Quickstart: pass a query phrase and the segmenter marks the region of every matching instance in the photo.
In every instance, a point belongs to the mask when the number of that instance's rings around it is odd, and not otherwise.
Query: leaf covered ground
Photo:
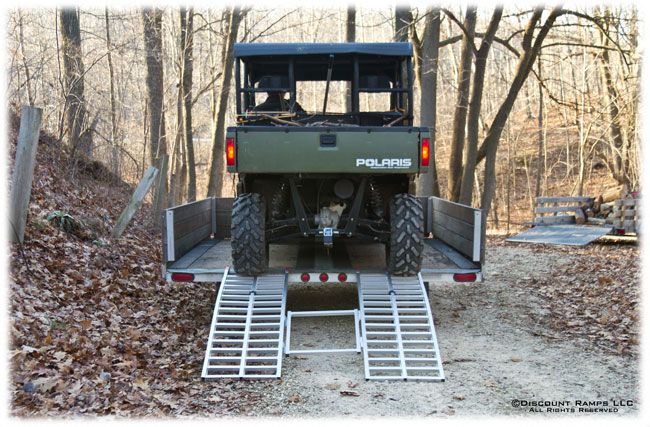
[[[200,372],[214,296],[214,285],[170,285],[161,280],[161,254],[159,233],[152,227],[150,208],[145,203],[120,240],[110,239],[110,229],[129,199],[133,189],[122,182],[116,182],[98,165],[83,165],[71,178],[68,158],[55,139],[43,134],[40,141],[24,245],[11,247],[10,316],[11,405],[13,414],[19,416],[105,414],[141,416],[248,413],[260,397],[243,389],[245,385],[235,382],[200,382]],[[54,211],[65,212],[84,223],[81,233],[69,234],[46,219]],[[13,115],[10,156],[14,157],[17,118]]]
[[[590,344],[614,353],[624,355],[638,355],[641,290],[641,264],[640,249],[637,242],[614,238],[605,238],[583,247],[506,243],[503,237],[493,237],[488,240],[491,246],[504,245],[514,247],[521,245],[531,249],[540,257],[555,256],[554,268],[542,278],[521,277],[520,285],[539,297],[544,316],[534,320],[550,329],[549,335],[558,338],[587,340]]]

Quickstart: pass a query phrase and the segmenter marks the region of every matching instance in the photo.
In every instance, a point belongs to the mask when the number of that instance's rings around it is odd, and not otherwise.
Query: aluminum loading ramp
[[[385,274],[356,274],[359,299],[359,309],[346,311],[294,312],[294,317],[310,317],[334,315],[350,315],[354,317],[357,345],[354,349],[324,349],[317,352],[363,351],[366,380],[418,380],[445,381],[432,315],[421,275],[413,277],[396,277]],[[234,378],[251,379],[279,378],[281,374],[282,355],[299,352],[289,350],[290,324],[287,320],[286,305],[288,274],[272,274],[255,277],[240,277],[225,270],[216,302],[203,366],[202,379]]]
[[[513,242],[541,244],[580,246],[584,246],[612,232],[614,226],[605,226],[605,227],[589,225],[561,224],[556,225],[539,225],[529,229],[519,234],[506,239],[507,242]]]
[[[359,275],[358,285],[363,352],[366,379],[387,380],[407,380],[411,379],[441,381],[445,379],[432,316],[427,295],[421,275],[414,277],[397,277],[386,275],[367,275]]]
[[[243,277],[228,273],[228,268],[224,273],[215,306],[203,367],[202,378],[207,379],[232,378],[279,378],[281,371],[287,283],[287,275],[276,274],[253,277]]]

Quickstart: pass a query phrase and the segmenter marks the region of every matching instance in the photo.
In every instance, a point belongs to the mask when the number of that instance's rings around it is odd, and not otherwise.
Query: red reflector
[[[345,273],[340,273],[339,272],[338,277],[339,282],[343,282],[347,281],[347,274]]]
[[[321,273],[319,276],[319,278],[321,282],[325,282],[328,281],[329,277],[327,273]]]
[[[615,230],[617,235],[621,236],[626,234],[625,229],[617,229]]]
[[[300,277],[301,281],[306,283],[307,282],[310,280],[310,275],[307,273],[302,273]]]
[[[429,166],[430,158],[430,138],[423,138],[421,144],[421,166]]]
[[[194,280],[194,275],[189,273],[172,273],[171,277],[172,281],[179,282],[189,282]]]
[[[454,281],[459,282],[471,282],[475,281],[477,277],[475,273],[457,273],[453,275],[453,277]]]
[[[226,138],[226,160],[227,166],[235,166],[235,149],[234,138],[228,137],[230,138]]]

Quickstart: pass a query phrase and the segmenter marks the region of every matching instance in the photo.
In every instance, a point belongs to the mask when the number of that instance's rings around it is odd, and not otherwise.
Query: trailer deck
[[[300,239],[295,242],[279,244],[271,244],[269,248],[269,274],[285,273],[318,272],[373,273],[386,270],[385,253],[384,245],[356,240],[339,241],[329,252],[320,242]],[[172,279],[172,273],[187,273],[195,275],[195,281],[219,281],[214,277],[222,275],[231,260],[231,248],[229,239],[205,239],[187,253],[167,267],[168,278]],[[452,275],[456,273],[481,273],[480,264],[471,261],[450,246],[437,239],[425,239],[425,249],[421,273],[425,279],[444,279],[444,275]]]

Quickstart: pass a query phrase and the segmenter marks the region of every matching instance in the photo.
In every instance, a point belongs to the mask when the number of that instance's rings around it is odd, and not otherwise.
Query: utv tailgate
[[[420,138],[428,136],[428,129],[413,127],[315,127],[311,126],[299,127],[249,126],[251,127],[228,128],[228,137],[235,139],[236,155],[236,165],[228,168],[230,172],[252,173],[418,173],[420,158]]]

